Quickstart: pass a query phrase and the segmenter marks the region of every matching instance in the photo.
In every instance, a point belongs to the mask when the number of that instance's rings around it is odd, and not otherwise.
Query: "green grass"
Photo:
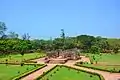
[[[98,61],[96,62],[101,63],[108,65],[120,65],[120,53],[116,54],[108,54],[102,53],[101,56],[97,54],[88,54],[88,55],[93,62],[94,62]],[[95,58],[95,60],[93,60],[93,55]]]
[[[120,70],[120,66],[116,66],[112,65],[114,66],[104,65],[91,64],[82,64],[82,66],[84,66],[94,68],[102,70],[106,70],[111,72],[111,71],[115,72],[119,72]],[[77,64],[80,65],[81,67],[81,64]]]
[[[4,64],[0,64],[0,80],[11,80],[11,79],[24,73],[30,71],[39,67],[41,67],[37,65],[36,67],[33,65],[23,65],[25,66],[18,65],[14,65],[6,64],[8,65]]]
[[[116,54],[110,54],[106,53],[108,54],[102,53],[101,55],[95,54],[86,54],[88,57],[89,55],[89,57],[93,63],[94,64],[82,64],[83,66],[95,68],[105,70],[111,71],[118,72],[120,71],[120,53]],[[93,59],[93,55],[94,57],[96,59]],[[97,61],[97,65],[96,63]]]
[[[78,70],[73,69],[65,67],[60,68],[59,66],[57,67],[48,73],[39,80],[48,80],[46,79],[51,80],[100,80],[99,76],[95,75],[80,71],[78,73]],[[58,68],[58,72],[57,70]],[[52,77],[51,75],[52,73]],[[55,72],[57,73],[54,73]]]
[[[46,55],[43,53],[27,53],[26,55],[25,53],[23,57],[21,54],[14,54],[10,55],[0,58],[0,62],[6,62],[6,59],[8,59],[8,62],[21,62],[23,60],[27,60],[35,58],[38,58]]]

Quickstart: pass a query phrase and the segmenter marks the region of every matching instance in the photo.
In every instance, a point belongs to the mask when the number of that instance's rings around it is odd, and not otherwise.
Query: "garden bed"
[[[77,79],[82,80],[104,80],[104,78],[100,75],[96,73],[86,72],[88,71],[81,70],[74,68],[66,66],[61,65],[61,66],[58,65],[54,67],[50,70],[49,70],[35,80],[43,80],[41,79],[50,80],[79,80]]]
[[[19,79],[35,71],[36,70],[37,70],[45,66],[46,65],[40,64],[22,64],[24,65],[18,64],[0,64],[0,69],[1,67],[0,72],[0,80],[12,80],[13,79],[14,80]]]

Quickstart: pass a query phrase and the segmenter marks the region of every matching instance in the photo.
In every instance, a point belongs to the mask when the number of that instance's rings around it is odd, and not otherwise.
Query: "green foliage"
[[[88,35],[81,35],[74,37],[66,37],[65,34],[64,29],[61,29],[61,34],[60,38],[56,38],[52,40],[50,37],[50,40],[42,40],[36,39],[30,40],[30,35],[28,33],[23,35],[22,34],[22,39],[18,38],[19,35],[17,33],[13,32],[8,33],[8,35],[4,33],[7,29],[7,28],[4,22],[0,22],[0,38],[1,36],[0,43],[0,55],[6,55],[10,53],[22,53],[20,54],[24,55],[23,52],[25,53],[38,51],[39,52],[44,50],[47,51],[62,49],[64,50],[68,49],[72,49],[75,48],[80,49],[80,51],[85,53],[87,52],[91,52],[95,54],[96,53],[102,52],[107,53],[105,52],[110,53],[112,52],[117,53],[119,51],[120,47],[120,39],[115,39],[105,38],[99,37],[101,36],[96,37]]]
[[[96,46],[92,46],[90,50],[91,53],[94,54],[99,54],[100,52],[99,48]]]
[[[56,66],[50,70],[47,71],[47,73],[46,71],[44,75],[42,75],[35,80],[43,80],[43,79],[48,77],[49,79],[50,80],[62,80],[66,79],[71,80],[79,80],[77,79],[84,80],[88,80],[86,79],[90,80],[94,80],[92,79],[99,80],[103,80],[105,79],[101,79],[103,78],[99,75],[95,73],[88,72],[83,70],[81,70],[74,68],[66,66],[63,66],[61,64],[62,68],[61,68],[58,66]],[[56,72],[57,69],[58,69],[60,70]],[[92,78],[89,76],[92,75]],[[57,73],[54,73],[55,72]]]
[[[0,37],[4,36],[5,34],[5,30],[6,32],[7,28],[4,22],[0,22]]]

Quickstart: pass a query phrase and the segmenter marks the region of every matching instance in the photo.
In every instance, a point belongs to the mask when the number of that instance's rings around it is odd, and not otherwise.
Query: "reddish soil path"
[[[54,64],[48,64],[47,66],[31,74],[21,79],[22,80],[34,80],[38,77],[44,73],[42,72],[45,72],[54,67],[56,65]]]
[[[100,74],[104,77],[105,80],[119,80],[120,78],[120,73],[113,73],[102,71],[90,69],[82,67],[76,66],[74,64],[79,61],[69,61],[65,64],[64,65],[72,67],[79,69],[86,70],[84,71],[94,72]]]
[[[94,72],[102,75],[105,79],[106,80],[119,80],[120,78],[120,73],[113,73],[102,71],[90,69],[82,67],[80,67],[73,65],[77,62],[81,61],[85,62],[84,61],[90,62],[91,61],[87,58],[86,58],[83,56],[81,60],[73,61],[73,60],[66,62],[68,63],[62,64],[47,64],[47,66],[29,75],[21,79],[22,80],[33,80],[37,78],[38,77],[44,73],[42,72],[46,72],[47,71],[56,65],[64,65],[72,67],[79,69],[86,70],[84,71]],[[35,60],[39,62],[37,63],[44,63],[43,60],[45,58],[43,58]]]

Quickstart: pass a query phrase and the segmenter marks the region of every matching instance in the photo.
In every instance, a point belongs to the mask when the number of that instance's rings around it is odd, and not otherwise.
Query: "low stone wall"
[[[59,60],[55,59],[52,59],[48,61],[48,63],[55,64],[63,64],[67,62],[67,59],[57,59]]]

